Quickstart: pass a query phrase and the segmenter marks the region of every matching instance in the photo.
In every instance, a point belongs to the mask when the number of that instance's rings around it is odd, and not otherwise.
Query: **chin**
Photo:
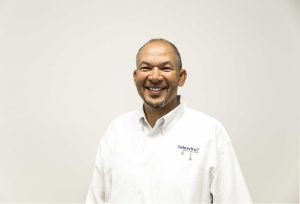
[[[158,102],[154,102],[154,103],[150,101],[145,100],[144,102],[150,107],[153,108],[157,109],[164,108],[166,104],[166,102],[164,101]]]

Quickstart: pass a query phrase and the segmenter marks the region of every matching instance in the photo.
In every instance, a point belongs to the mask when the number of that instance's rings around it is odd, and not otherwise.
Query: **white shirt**
[[[99,145],[93,177],[86,201],[88,203],[212,203],[251,203],[251,199],[230,140],[223,126],[213,118],[180,104],[173,110],[158,120],[152,129],[148,123],[142,110],[131,112],[120,116],[111,123]]]

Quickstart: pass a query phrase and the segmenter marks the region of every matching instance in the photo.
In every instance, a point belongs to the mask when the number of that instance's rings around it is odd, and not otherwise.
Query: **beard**
[[[144,103],[151,107],[152,108],[157,109],[165,107],[166,103],[166,99],[165,99],[162,101],[158,103],[153,103],[145,99],[144,98]]]

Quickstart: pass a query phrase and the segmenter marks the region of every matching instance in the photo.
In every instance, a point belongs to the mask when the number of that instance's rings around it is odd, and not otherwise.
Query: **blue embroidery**
[[[200,148],[198,146],[197,148],[193,147],[187,147],[183,145],[178,145],[178,149],[182,150],[181,153],[183,156],[185,151],[189,152],[189,160],[192,160],[192,153],[198,153]]]

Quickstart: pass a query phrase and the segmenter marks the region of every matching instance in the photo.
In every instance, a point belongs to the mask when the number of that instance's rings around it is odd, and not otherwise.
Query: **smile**
[[[145,87],[149,90],[152,91],[157,91],[155,92],[159,91],[162,91],[163,89],[164,88],[159,88],[149,87]]]

